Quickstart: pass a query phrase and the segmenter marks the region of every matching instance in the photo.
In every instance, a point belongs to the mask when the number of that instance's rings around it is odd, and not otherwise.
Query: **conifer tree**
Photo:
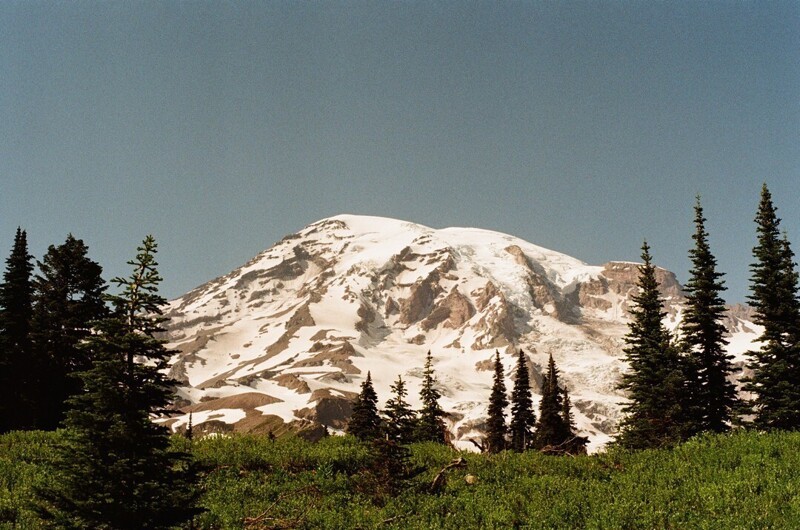
[[[16,232],[13,248],[6,262],[6,268],[0,288],[0,433],[11,430],[31,428],[33,423],[32,412],[32,391],[35,391],[35,374],[39,365],[33,355],[30,337],[30,325],[32,310],[32,298],[31,275],[33,270],[32,257],[28,252],[26,232],[19,227]]]
[[[503,366],[500,360],[499,354],[496,350],[494,365],[494,370],[493,383],[488,410],[487,433],[486,445],[489,452],[496,453],[505,449],[507,445],[507,439],[508,429],[505,417],[505,410],[509,403],[504,378],[504,373]]]
[[[568,390],[565,386],[563,389],[563,397],[562,410],[561,414],[564,424],[567,428],[570,434],[574,436],[576,432],[576,426],[572,412],[571,407],[571,401]]]
[[[533,441],[532,431],[536,421],[532,403],[532,395],[530,385],[530,378],[524,352],[520,349],[515,371],[515,378],[511,401],[512,408],[510,425],[511,447],[514,451],[520,452],[529,448]]]
[[[677,350],[672,343],[671,335],[663,323],[664,313],[655,272],[646,241],[642,248],[642,264],[639,268],[638,293],[633,298],[634,306],[630,311],[631,320],[628,333],[625,337],[626,346],[624,350],[629,366],[628,372],[623,375],[619,388],[626,391],[630,401],[622,410],[627,416],[622,420],[618,443],[627,448],[638,449],[673,445],[681,441],[685,431],[683,368]]]
[[[59,457],[56,463],[58,477],[49,483],[49,489],[41,491],[40,514],[57,527],[109,529],[154,529],[174,527],[186,521],[198,511],[193,507],[196,496],[191,481],[192,477],[187,455],[170,449],[168,429],[153,422],[150,418],[165,411],[171,400],[174,381],[169,380],[163,372],[171,353],[155,335],[163,331],[162,307],[167,301],[156,292],[160,280],[154,255],[157,249],[153,236],[148,236],[139,248],[136,258],[128,263],[134,268],[131,277],[113,280],[124,290],[118,295],[107,297],[113,307],[113,313],[96,324],[94,333],[87,338],[85,345],[94,361],[90,369],[80,374],[83,381],[83,392],[72,397],[65,423],[66,442],[59,447]]]
[[[539,407],[539,414],[534,437],[534,448],[541,449],[549,446],[553,447],[561,445],[569,439],[571,434],[568,425],[564,423],[562,391],[558,383],[558,371],[551,353],[549,357],[547,374],[543,378],[542,396]]]
[[[728,343],[725,338],[726,330],[723,324],[725,306],[720,294],[724,289],[721,273],[716,271],[716,260],[710,250],[703,212],[698,195],[695,207],[695,232],[692,237],[696,245],[689,253],[692,264],[689,279],[684,288],[687,294],[686,306],[681,325],[681,349],[685,355],[687,391],[687,430],[685,435],[689,436],[703,431],[722,432],[729,430],[731,423],[740,407],[736,389],[729,377],[734,371],[730,356],[726,352],[725,347]]]
[[[420,394],[422,405],[419,415],[415,437],[416,441],[431,441],[439,443],[446,443],[447,439],[446,431],[446,427],[443,420],[445,414],[439,404],[439,399],[442,397],[439,391],[435,386],[436,382],[435,375],[432,365],[432,359],[431,352],[428,351],[423,375],[423,379]]]
[[[746,381],[745,389],[755,394],[753,405],[755,415],[754,424],[759,429],[780,429],[795,430],[800,428],[800,326],[800,302],[798,298],[798,276],[795,269],[794,256],[787,237],[781,237],[778,217],[768,188],[764,183],[756,219],[758,240],[753,252],[756,261],[751,266],[751,294],[749,298],[755,314],[754,321],[765,329],[758,340],[763,344],[760,349],[752,352],[749,366],[754,372]]]
[[[34,308],[32,324],[32,337],[37,355],[43,362],[37,407],[38,429],[55,429],[63,419],[68,397],[80,391],[80,380],[76,374],[91,368],[91,360],[88,356],[89,351],[79,346],[91,334],[91,323],[102,318],[108,312],[102,295],[107,288],[101,276],[102,267],[87,257],[88,249],[84,242],[70,234],[63,245],[50,246],[42,261],[38,262],[40,273],[34,278]]]
[[[371,380],[371,374],[369,371],[366,379],[361,386],[361,391],[353,403],[352,410],[353,410],[346,429],[348,433],[362,440],[369,441],[380,437],[381,420],[378,414],[377,403],[378,399]]]
[[[397,380],[390,388],[394,396],[387,401],[384,411],[385,421],[385,430],[387,439],[399,444],[404,444],[411,443],[413,439],[416,421],[416,415],[406,400],[407,392],[405,383],[399,374]]]

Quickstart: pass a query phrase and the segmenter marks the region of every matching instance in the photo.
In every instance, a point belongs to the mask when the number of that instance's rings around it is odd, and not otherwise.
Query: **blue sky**
[[[32,253],[41,258],[48,245],[62,243],[69,231],[86,242],[108,277],[124,274],[137,244],[150,232],[159,240],[163,293],[172,298],[239,265],[285,235],[319,219],[340,213],[384,215],[437,227],[472,226],[503,231],[594,264],[637,259],[645,237],[657,262],[686,280],[695,194],[702,194],[713,250],[727,279],[729,301],[744,301],[755,234],[753,220],[761,183],[768,182],[791,242],[800,246],[800,2],[285,2],[78,2],[5,1],[0,4],[0,251],[7,257],[17,225],[27,229]]]

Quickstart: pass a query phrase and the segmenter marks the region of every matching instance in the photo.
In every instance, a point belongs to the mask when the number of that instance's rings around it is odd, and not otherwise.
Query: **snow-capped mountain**
[[[466,447],[470,438],[480,439],[492,380],[492,357],[497,349],[510,375],[520,347],[530,360],[534,393],[551,352],[570,392],[579,429],[590,438],[590,448],[602,447],[614,432],[624,398],[615,388],[625,365],[622,350],[628,320],[627,311],[639,272],[635,263],[611,262],[598,267],[502,233],[470,228],[435,229],[387,218],[341,215],[315,223],[287,237],[231,273],[198,287],[170,304],[168,334],[169,345],[179,351],[172,360],[171,374],[181,382],[182,414],[169,421],[175,429],[185,425],[191,411],[194,425],[209,429],[274,432],[318,422],[335,429],[343,428],[350,413],[350,402],[369,371],[382,404],[390,397],[389,387],[400,374],[408,382],[411,405],[415,405],[426,352],[430,349],[455,441]],[[758,332],[742,308],[729,314],[730,350],[739,362]],[[674,274],[659,268],[658,275],[672,328],[680,320],[683,296]]]

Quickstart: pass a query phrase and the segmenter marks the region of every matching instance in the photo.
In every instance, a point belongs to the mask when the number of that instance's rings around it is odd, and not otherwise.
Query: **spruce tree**
[[[420,399],[422,403],[422,408],[419,413],[415,438],[418,441],[431,441],[439,443],[446,443],[447,439],[446,427],[443,420],[445,414],[439,404],[439,399],[442,397],[439,391],[435,386],[436,382],[435,375],[432,365],[432,359],[431,352],[428,351],[423,375],[423,379],[420,394]]]
[[[499,354],[496,350],[494,365],[494,372],[493,381],[488,410],[487,433],[486,443],[488,452],[496,453],[505,449],[507,445],[507,439],[508,429],[505,417],[505,409],[509,404],[504,377],[504,373],[503,366],[500,360]]]
[[[560,446],[569,439],[571,434],[568,425],[564,423],[563,412],[563,405],[562,391],[558,383],[558,371],[551,353],[548,364],[548,371],[543,380],[542,396],[539,407],[539,414],[535,429],[534,441],[533,446],[538,449]]]
[[[638,293],[632,297],[634,305],[630,312],[629,332],[625,337],[626,346],[624,350],[630,368],[622,377],[619,388],[626,391],[630,402],[622,409],[625,414],[617,441],[624,447],[635,449],[669,446],[681,441],[685,432],[683,367],[677,350],[672,343],[671,335],[663,323],[664,313],[649,247],[645,241],[642,248],[642,264],[639,268]]]
[[[777,216],[770,192],[764,183],[756,219],[758,240],[753,252],[756,261],[751,266],[751,293],[749,299],[754,310],[754,321],[765,328],[759,339],[762,344],[760,349],[752,352],[748,367],[753,371],[752,376],[745,380],[745,389],[755,394],[753,405],[754,424],[757,428],[766,430],[777,429],[795,430],[800,428],[800,327],[800,302],[798,298],[798,276],[795,269],[794,256],[787,238],[780,235],[780,220]]]
[[[510,425],[511,447],[514,451],[520,452],[529,448],[533,441],[532,431],[536,421],[532,403],[532,395],[530,385],[530,378],[524,352],[520,349],[515,371],[515,378],[511,401],[512,408]]]
[[[575,436],[577,428],[574,419],[571,408],[571,401],[568,390],[565,386],[563,389],[563,398],[561,415],[564,423],[570,434],[570,435]]]
[[[386,406],[384,410],[385,422],[384,426],[387,439],[399,444],[404,444],[411,443],[413,439],[416,421],[416,415],[406,400],[407,392],[405,383],[399,374],[397,380],[390,388],[394,396],[387,401]]]
[[[163,331],[162,307],[167,301],[156,292],[160,280],[154,255],[157,249],[153,236],[148,236],[139,248],[136,258],[128,263],[134,268],[131,277],[113,280],[122,288],[121,294],[108,297],[113,307],[113,314],[95,323],[95,332],[84,342],[93,360],[92,368],[80,374],[83,382],[83,392],[72,397],[65,422],[66,441],[59,448],[56,479],[48,483],[50,489],[41,491],[40,514],[57,527],[108,529],[170,528],[184,523],[197,511],[193,506],[196,495],[192,486],[188,455],[170,449],[168,429],[153,422],[151,418],[165,411],[171,400],[174,383],[163,374],[171,353],[155,335]]]
[[[77,373],[88,370],[91,366],[88,350],[79,346],[91,334],[91,323],[102,318],[108,312],[103,297],[106,286],[101,276],[102,267],[87,257],[88,249],[84,242],[70,234],[63,245],[49,247],[48,251],[38,265],[40,272],[34,279],[34,309],[32,325],[32,336],[37,356],[45,363],[41,371],[42,380],[38,403],[39,429],[55,429],[63,419],[68,397],[77,394],[81,387]]]
[[[703,212],[698,195],[695,207],[695,232],[692,237],[696,245],[689,252],[692,265],[689,279],[684,288],[687,294],[686,305],[681,325],[681,348],[686,360],[687,431],[685,435],[692,435],[702,431],[723,432],[728,430],[740,407],[735,386],[728,378],[734,371],[730,356],[726,352],[725,347],[728,343],[725,337],[726,329],[722,323],[725,315],[725,306],[720,294],[724,289],[721,273],[716,271],[716,260],[710,250]]]
[[[13,248],[6,262],[6,268],[0,288],[0,433],[11,430],[32,428],[34,423],[33,412],[33,396],[36,391],[36,376],[38,365],[32,350],[30,335],[30,326],[32,311],[32,296],[31,275],[33,270],[32,257],[28,252],[26,232],[19,227],[16,232]]]
[[[368,372],[366,380],[361,384],[361,391],[353,403],[352,408],[353,411],[348,423],[346,431],[350,434],[362,440],[369,441],[380,437],[381,420],[378,414],[377,403],[378,399],[372,383],[370,371]]]

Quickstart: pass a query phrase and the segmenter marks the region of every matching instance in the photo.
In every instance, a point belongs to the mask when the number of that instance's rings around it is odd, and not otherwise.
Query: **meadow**
[[[353,438],[332,436],[315,443],[292,437],[274,440],[261,436],[246,435],[189,440],[175,436],[172,443],[194,454],[198,471],[201,505],[207,510],[193,521],[195,528],[222,529],[312,528],[355,529],[602,528],[606,529],[663,528],[739,529],[800,528],[800,433],[772,433],[740,432],[728,435],[704,435],[672,449],[632,452],[614,449],[595,455],[569,457],[546,456],[536,452],[488,454],[462,453],[438,444],[414,444],[407,449],[363,444]],[[33,508],[35,489],[55,479],[49,468],[60,433],[15,432],[0,436],[0,528],[41,528]],[[460,458],[464,460],[445,471],[435,487],[431,484],[442,469]]]

